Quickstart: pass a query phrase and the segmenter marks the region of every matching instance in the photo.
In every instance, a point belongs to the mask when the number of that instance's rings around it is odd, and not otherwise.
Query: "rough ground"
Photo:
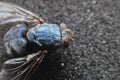
[[[56,53],[47,54],[43,62],[40,66],[40,67],[30,80],[120,80],[120,0],[0,0],[2,1],[14,3],[23,7],[24,8],[29,10],[37,14],[45,19],[46,22],[59,24],[62,22],[66,23],[69,27],[69,28],[73,30],[75,38],[73,43],[70,44],[69,48],[64,51],[59,51]],[[0,27],[0,44],[1,42],[0,49],[0,54],[2,54],[0,60],[1,65],[5,59],[2,57],[7,55],[5,55],[5,50],[3,44],[3,37],[4,35],[13,23],[10,24],[4,25]]]

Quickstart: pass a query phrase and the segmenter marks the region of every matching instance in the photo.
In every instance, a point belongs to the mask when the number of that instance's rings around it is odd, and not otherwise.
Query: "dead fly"
[[[65,24],[64,23],[60,24],[60,26],[56,24],[53,24],[45,23],[43,19],[37,15],[16,5],[13,4],[0,2],[0,24],[5,24],[5,23],[21,21],[24,22],[32,22],[36,23],[36,26],[29,29],[28,29],[27,25],[23,24],[19,24],[13,27],[5,34],[4,39],[5,45],[7,52],[7,53],[11,58],[11,59],[6,61],[3,66],[3,68],[0,75],[0,80],[28,80],[30,77],[35,71],[39,65],[42,61],[44,57],[45,53],[47,53],[48,50],[52,48],[67,47],[69,43],[69,42],[73,40],[73,34],[71,30],[67,28]]]

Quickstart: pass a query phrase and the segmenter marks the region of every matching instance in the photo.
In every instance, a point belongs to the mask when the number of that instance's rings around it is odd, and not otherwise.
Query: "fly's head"
[[[61,34],[62,44],[64,48],[68,47],[69,44],[72,40],[73,42],[73,32],[69,29],[67,28],[66,24],[62,23],[60,25]]]

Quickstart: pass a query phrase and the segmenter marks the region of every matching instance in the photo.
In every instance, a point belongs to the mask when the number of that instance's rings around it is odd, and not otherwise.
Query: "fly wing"
[[[3,78],[1,79],[8,80],[22,80],[20,79],[24,80],[28,80],[30,77],[36,70],[39,66],[39,65],[42,61],[45,55],[46,51],[39,51],[36,53],[30,54],[24,57],[15,58],[8,60],[4,63],[3,68],[0,74],[0,79]]]
[[[33,22],[40,23],[40,24],[44,22],[44,20],[42,18],[35,14],[31,12],[16,5],[9,3],[0,2],[0,24],[3,24],[11,22],[23,21],[26,22]]]

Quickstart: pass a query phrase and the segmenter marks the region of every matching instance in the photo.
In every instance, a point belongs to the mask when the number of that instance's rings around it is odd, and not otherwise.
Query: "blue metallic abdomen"
[[[54,24],[49,24],[45,23],[43,24],[39,24],[35,27],[32,28],[28,31],[27,36],[29,41],[34,42],[41,46],[47,46],[51,45],[58,46],[61,44],[61,40],[60,27],[58,25]]]

